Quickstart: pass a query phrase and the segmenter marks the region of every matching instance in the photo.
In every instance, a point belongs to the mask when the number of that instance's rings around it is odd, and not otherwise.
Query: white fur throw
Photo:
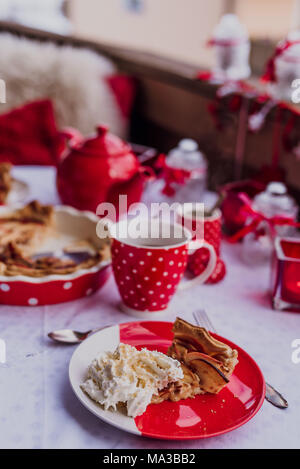
[[[6,81],[6,104],[0,104],[0,113],[37,99],[50,98],[53,103],[58,126],[61,128],[65,126],[71,126],[76,128],[86,135],[94,131],[96,124],[107,124],[112,132],[122,137],[126,138],[126,121],[122,115],[114,96],[104,78],[115,73],[115,67],[111,61],[91,51],[67,46],[57,46],[51,43],[42,43],[37,41],[20,38],[5,33],[0,35],[0,77]]]

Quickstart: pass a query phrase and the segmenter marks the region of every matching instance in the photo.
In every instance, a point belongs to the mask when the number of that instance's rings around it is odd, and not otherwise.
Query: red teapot
[[[68,148],[64,150],[57,168],[57,188],[62,202],[82,210],[96,211],[98,205],[103,202],[110,202],[115,205],[117,218],[121,215],[119,211],[119,194],[127,195],[128,207],[133,203],[140,201],[146,181],[151,174],[151,169],[142,166],[128,144],[109,132],[107,126],[98,126],[96,135],[85,140],[77,131],[70,130],[65,132],[68,142]]]

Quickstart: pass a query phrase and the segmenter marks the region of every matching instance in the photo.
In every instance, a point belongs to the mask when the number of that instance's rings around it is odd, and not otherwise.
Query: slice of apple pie
[[[238,352],[226,344],[216,339],[204,328],[192,325],[180,318],[177,318],[173,327],[174,336],[172,344],[168,350],[168,355],[180,361],[184,374],[184,378],[172,384],[167,388],[161,391],[158,396],[153,397],[152,402],[158,403],[167,400],[176,401],[194,396],[198,394],[209,393],[217,394],[228,382],[238,361]]]

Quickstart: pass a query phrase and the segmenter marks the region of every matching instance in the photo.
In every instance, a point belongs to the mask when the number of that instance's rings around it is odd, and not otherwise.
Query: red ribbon
[[[165,181],[165,185],[162,191],[165,195],[169,196],[173,196],[176,191],[172,184],[185,184],[187,180],[191,178],[191,171],[179,168],[174,168],[167,165],[166,161],[166,157],[164,154],[160,154],[155,165],[156,168],[161,170],[161,176]]]
[[[300,44],[300,39],[292,41],[285,39],[278,44],[273,54],[267,63],[265,72],[263,76],[262,75],[262,80],[268,82],[276,82],[275,63],[276,58],[280,56],[288,49],[292,46],[296,44]]]
[[[260,212],[254,210],[249,202],[248,197],[242,193],[237,195],[244,204],[240,211],[252,218],[252,221],[232,236],[226,239],[231,243],[235,243],[241,240],[248,234],[256,231],[260,223],[264,221],[269,225],[271,234],[273,236],[277,235],[276,234],[275,226],[291,226],[295,227],[300,228],[300,223],[295,222],[291,217],[283,216],[278,216],[268,217]]]
[[[213,46],[217,45],[219,46],[228,47],[237,46],[243,43],[248,42],[248,38],[246,37],[241,37],[243,38],[231,39],[223,39],[211,38],[211,39],[207,41],[207,46]]]

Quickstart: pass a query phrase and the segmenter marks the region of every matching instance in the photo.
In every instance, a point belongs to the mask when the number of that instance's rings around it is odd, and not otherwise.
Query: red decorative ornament
[[[181,168],[175,168],[168,165],[166,161],[166,157],[164,154],[160,154],[155,165],[156,168],[161,171],[160,176],[162,178],[165,180],[165,185],[163,189],[162,188],[162,193],[170,197],[174,196],[176,190],[173,185],[181,184],[185,184],[187,180],[191,179],[191,171],[186,170]]]
[[[265,189],[265,184],[251,180],[245,180],[243,181],[239,181],[227,184],[221,187],[220,191],[224,198],[221,209],[222,209],[223,219],[225,225],[226,231],[232,234],[243,228],[247,220],[248,214],[243,211],[245,198],[246,197],[249,203],[253,197]],[[243,199],[240,198],[240,194],[243,194]]]
[[[212,284],[220,282],[225,277],[226,273],[226,266],[223,260],[219,258],[216,265],[215,269],[211,276],[207,281],[207,283]]]
[[[276,82],[277,80],[275,67],[275,63],[276,59],[292,46],[296,44],[300,44],[300,40],[291,40],[285,39],[278,44],[272,56],[267,63],[265,72],[263,76],[262,75],[262,80],[266,82]]]
[[[277,216],[268,217],[261,213],[253,209],[251,202],[248,197],[244,194],[240,193],[238,197],[241,202],[240,213],[244,215],[246,222],[251,221],[243,226],[244,227],[239,230],[233,235],[227,238],[228,242],[235,243],[242,239],[248,234],[253,232],[256,233],[260,226],[261,222],[265,222],[269,227],[271,236],[274,237],[276,236],[276,226],[289,226],[293,227],[300,228],[300,223],[295,222],[292,217],[279,215]],[[260,235],[259,231],[257,234]]]
[[[109,201],[115,205],[118,218],[118,201],[120,193],[128,196],[128,205],[140,200],[144,188],[144,184],[147,177],[147,168],[141,166],[136,156],[132,151],[129,145],[116,136],[111,134],[105,126],[98,126],[96,135],[85,140],[69,129],[66,134],[70,146],[63,154],[57,169],[57,186],[59,194],[63,203],[74,206],[78,209],[96,211],[98,204]]]
[[[209,251],[204,247],[199,249],[189,257],[188,264],[188,269],[196,276],[200,275],[206,268],[209,260]],[[226,268],[225,264],[223,260],[219,258],[217,261],[214,271],[206,282],[206,283],[211,284],[217,283],[225,277],[226,273]]]

